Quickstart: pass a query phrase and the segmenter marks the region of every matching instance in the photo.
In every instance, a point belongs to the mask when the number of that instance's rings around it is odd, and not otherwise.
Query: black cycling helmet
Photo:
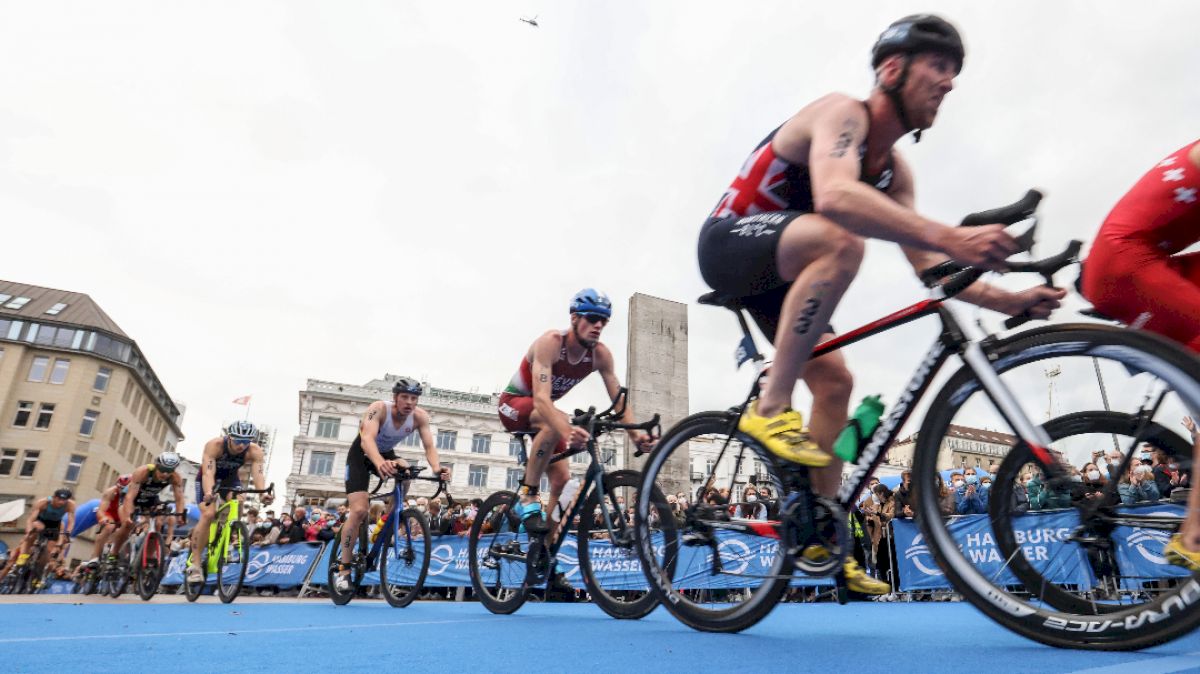
[[[872,50],[872,67],[877,68],[887,58],[895,54],[905,54],[910,55],[927,52],[947,54],[957,61],[956,73],[961,71],[965,57],[965,51],[960,35],[955,27],[944,19],[932,14],[909,15],[892,23],[879,37]],[[908,77],[910,60],[906,60],[899,78],[893,86],[882,89],[893,102],[900,120],[906,129],[914,132],[915,142],[919,142],[922,130],[914,126],[909,120],[900,93]]]
[[[932,14],[920,14],[907,16],[891,24],[879,37],[872,50],[872,67],[877,68],[884,59],[896,53],[914,54],[925,52],[937,52],[947,54],[955,58],[960,72],[966,54],[960,35],[955,27],[944,19]]]
[[[402,393],[406,393],[418,396],[422,395],[423,391],[421,384],[415,381],[403,378],[399,378],[394,384],[392,388],[393,396]]]
[[[72,498],[73,494],[71,490],[67,488],[60,488],[54,492],[53,496],[62,499],[69,500]]]

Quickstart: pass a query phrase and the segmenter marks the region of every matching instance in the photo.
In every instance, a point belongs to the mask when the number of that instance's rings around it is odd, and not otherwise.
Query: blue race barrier
[[[1065,541],[1066,537],[1079,522],[1074,509],[1038,512],[1019,516],[1013,520],[1018,529],[1017,538],[1024,548],[1026,558],[1032,560],[1034,567],[1054,583],[1072,584],[1088,590],[1095,585],[1095,579],[1085,554],[1079,546]],[[892,522],[897,554],[896,564],[901,590],[951,589],[918,528],[911,520],[897,519]],[[959,516],[949,523],[949,529],[962,551],[982,573],[1001,585],[1019,585],[1018,581],[1007,569],[993,538],[988,515]]]
[[[71,594],[76,592],[77,588],[76,584],[72,581],[66,580],[54,580],[48,585],[42,588],[39,592],[43,594]]]
[[[716,576],[693,573],[691,577],[680,580],[679,587],[687,589],[744,587],[761,584],[761,579],[752,576],[764,574],[774,562],[778,549],[777,541],[738,534],[723,537],[719,547],[728,573]],[[635,551],[618,548],[604,540],[589,540],[588,555],[598,582],[605,588],[617,590],[644,590],[648,587]],[[425,582],[426,587],[470,587],[468,541],[466,536],[449,535],[434,538],[429,570]],[[579,590],[585,588],[578,560],[578,544],[574,534],[569,534],[559,552],[558,565],[568,581]],[[696,556],[710,554],[708,548],[680,547],[679,569],[695,569],[699,561]],[[389,563],[389,578],[402,583],[415,581],[415,569]],[[318,562],[310,579],[311,584],[324,586],[327,582],[329,557],[327,552]],[[833,585],[833,579],[808,577],[797,574],[791,584],[795,586]],[[363,586],[379,585],[379,571],[372,570],[364,575]],[[712,568],[706,562],[702,568]],[[504,564],[518,564],[506,560]]]
[[[1171,577],[1187,577],[1191,575],[1185,568],[1168,564],[1162,554],[1163,548],[1168,541],[1170,534],[1160,530],[1120,526],[1115,528],[1112,535],[1117,544],[1115,549],[1116,563],[1122,575],[1122,589],[1140,589],[1144,583]],[[1118,512],[1133,513],[1141,515],[1163,515],[1183,518],[1187,512],[1185,506],[1169,503],[1157,503],[1148,505],[1123,507]]]
[[[249,551],[249,560],[244,585],[250,587],[268,586],[293,587],[302,585],[309,570],[321,555],[322,544],[306,543],[289,544],[260,547],[252,546]],[[183,575],[186,563],[186,552],[179,552],[171,558],[168,569],[161,582],[164,585],[179,585],[183,583]],[[236,570],[230,569],[225,572],[231,575]],[[210,577],[210,582],[216,579]]]

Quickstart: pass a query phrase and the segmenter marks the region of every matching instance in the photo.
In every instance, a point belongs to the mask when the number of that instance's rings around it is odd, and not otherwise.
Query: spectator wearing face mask
[[[910,470],[904,470],[901,475],[901,483],[894,493],[895,510],[894,517],[904,519],[910,519],[914,516],[911,486],[911,482],[912,474]]]
[[[752,485],[748,485],[745,489],[741,501],[735,506],[734,517],[742,519],[763,521],[767,519],[767,510],[766,506],[758,501],[758,496],[757,489]]]
[[[1012,508],[1014,513],[1027,513],[1030,509],[1030,504],[1027,486],[1031,479],[1032,475],[1029,471],[1024,471],[1013,485],[1012,494]]]
[[[1083,499],[1089,502],[1099,502],[1103,500],[1108,500],[1110,505],[1115,503],[1117,499],[1115,494],[1109,499],[1105,499],[1103,491],[1107,485],[1108,480],[1097,464],[1093,463],[1089,463],[1084,465],[1080,473],[1082,479],[1081,483],[1083,486]]]
[[[767,518],[770,520],[778,520],[779,516],[778,512],[779,506],[778,500],[773,498],[771,489],[765,485],[759,485],[758,490],[759,502],[764,504],[767,508]]]
[[[1152,474],[1161,499],[1169,499],[1172,491],[1177,488],[1186,486],[1187,478],[1179,468],[1178,464],[1173,463],[1169,455],[1161,449],[1155,448],[1150,454],[1151,458]],[[1147,463],[1143,458],[1143,464]]]
[[[438,537],[443,536],[451,532],[452,522],[444,513],[441,498],[435,498],[427,502],[428,511],[429,535],[432,537]]]
[[[281,517],[281,531],[276,543],[283,544],[305,541],[305,530],[304,528],[305,512],[304,508],[297,508],[293,515],[283,514]]]
[[[1151,466],[1142,463],[1137,457],[1132,459],[1129,472],[1121,477],[1118,487],[1121,503],[1128,505],[1139,503],[1159,501],[1160,495],[1154,479]]]
[[[964,471],[962,481],[956,481],[955,493],[956,497],[955,502],[956,512],[961,515],[974,514],[986,514],[990,490],[980,485],[976,469],[968,467]]]

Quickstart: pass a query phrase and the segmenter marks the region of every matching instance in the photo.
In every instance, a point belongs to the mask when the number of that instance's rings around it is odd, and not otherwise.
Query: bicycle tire
[[[1050,646],[1094,650],[1134,650],[1162,644],[1200,626],[1200,572],[1143,605],[1106,613],[1084,615],[1035,604],[1013,594],[976,569],[959,548],[941,517],[934,479],[940,443],[960,406],[982,387],[969,367],[963,367],[949,379],[935,398],[920,429],[914,459],[913,476],[920,528],[940,569],[960,594],[992,619],[1018,634]],[[1200,411],[1200,361],[1177,344],[1149,333],[1093,324],[1071,324],[1034,329],[995,342],[990,348],[994,367],[999,375],[1036,361],[1067,356],[1093,357],[1122,364],[1132,372],[1150,374],[1184,396],[1189,410]]]
[[[162,559],[162,549],[161,538],[156,532],[152,531],[147,534],[136,562],[135,588],[139,597],[145,601],[149,601],[157,591],[161,577]]]
[[[14,585],[14,594],[28,594],[32,576],[31,565],[27,563],[18,567],[15,571],[16,577],[16,581]]]
[[[237,521],[228,524],[229,532],[229,538],[217,560],[217,592],[221,602],[227,604],[233,602],[241,591],[248,568],[249,556],[249,532],[244,522]],[[227,572],[229,565],[234,565],[231,574]]]
[[[207,567],[204,553],[203,552],[200,560],[196,561],[192,552],[189,552],[187,558],[184,569],[184,576],[183,580],[185,596],[188,602],[195,602],[203,592],[207,578]],[[189,573],[189,569],[194,565],[199,565],[205,577],[200,583],[194,583],[188,579]]]
[[[477,598],[493,614],[511,614],[520,608],[530,596],[530,588],[526,580],[526,565],[515,560],[496,556],[500,551],[500,546],[507,546],[515,556],[520,553],[522,536],[520,523],[512,509],[517,502],[516,493],[509,491],[500,491],[489,496],[480,507],[469,533],[468,546],[469,570],[473,589]],[[481,545],[486,548],[482,555],[480,551]]]
[[[577,536],[577,549],[579,568],[585,585],[593,602],[612,618],[636,620],[646,616],[658,606],[658,598],[647,586],[642,594],[631,599],[626,596],[614,595],[597,581],[591,553],[596,547],[591,542],[593,518],[588,516],[600,507],[599,491],[596,484],[590,491],[582,511]],[[642,488],[642,477],[640,472],[633,470],[621,470],[603,475],[603,481],[610,511],[616,509],[615,494],[618,489],[627,488],[630,492],[626,497],[626,503],[636,503],[636,490]],[[620,517],[613,530],[622,540],[609,542],[613,547],[613,566],[628,569],[632,565],[622,562],[638,560],[633,526]],[[671,529],[671,534],[663,534],[665,538],[672,538],[674,534],[674,518],[667,518],[666,523]],[[626,595],[637,592],[637,588],[614,590]],[[652,498],[658,503],[666,500],[661,493],[655,493]],[[639,580],[645,581],[638,562]],[[598,527],[597,532],[607,533],[607,528]],[[669,573],[674,574],[673,563]],[[663,524],[660,520],[660,530]]]
[[[327,572],[327,588],[331,599],[335,605],[345,605],[352,600],[361,584],[365,573],[366,560],[368,553],[368,543],[366,522],[360,523],[357,541],[358,551],[352,556],[351,565],[351,588],[345,592],[336,591],[335,579],[340,566],[341,536],[336,536],[331,546]]]
[[[109,596],[117,598],[124,593],[128,586],[132,572],[132,563],[137,551],[137,544],[132,540],[127,540],[118,553],[116,562],[110,568],[108,591]]]
[[[707,572],[682,567],[677,563],[683,554],[682,537],[689,526],[686,522],[674,531],[672,539],[663,538],[661,562],[649,524],[655,518],[673,517],[665,501],[654,502],[662,493],[657,487],[658,475],[670,459],[674,450],[703,435],[732,437],[756,454],[767,471],[776,494],[784,494],[775,462],[771,455],[754,440],[735,430],[736,414],[726,411],[712,411],[689,416],[665,433],[645,463],[637,502],[635,526],[638,556],[650,587],[657,599],[672,615],[693,629],[710,632],[738,632],[753,626],[767,616],[779,601],[790,581],[795,562],[784,546],[780,546],[771,566],[761,578],[763,584],[750,588],[748,601],[728,608],[707,608],[691,598],[704,595],[687,588],[677,589],[676,584],[689,583],[702,577]],[[714,534],[714,545],[720,550]]]
[[[400,525],[399,535],[403,537],[403,541],[393,539],[390,545],[384,545],[379,558],[380,591],[390,606],[403,609],[413,602],[422,590],[430,566],[431,543],[427,521],[423,513],[416,509],[409,508],[400,513],[401,521],[407,524],[408,532],[404,524]],[[411,584],[402,582],[394,585],[388,579],[394,576],[398,579],[412,580]],[[389,559],[398,548],[400,556],[389,563]],[[392,576],[387,572],[391,568]]]

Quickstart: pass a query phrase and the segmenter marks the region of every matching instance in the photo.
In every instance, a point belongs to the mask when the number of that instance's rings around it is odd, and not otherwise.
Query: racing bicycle
[[[345,605],[353,599],[369,570],[378,567],[381,592],[390,605],[397,608],[406,607],[420,594],[429,568],[431,551],[428,521],[418,508],[405,508],[405,484],[414,479],[437,482],[438,487],[430,501],[445,492],[448,500],[452,501],[447,484],[440,476],[420,476],[423,466],[398,468],[397,473],[389,478],[381,476],[371,494],[378,494],[389,479],[393,481],[390,510],[373,543],[370,543],[368,522],[364,519],[360,524],[351,561],[347,564],[341,563],[342,538],[340,534],[334,538],[330,551],[327,582],[331,600],[337,605]],[[350,587],[341,593],[337,590],[335,581],[338,573],[349,567]]]
[[[570,423],[589,432],[587,443],[552,457],[551,464],[587,452],[591,461],[578,494],[546,536],[527,536],[516,510],[520,498],[512,491],[498,491],[483,502],[470,529],[468,550],[471,581],[476,595],[489,611],[499,614],[511,614],[524,604],[533,588],[543,585],[552,573],[568,538],[564,533],[575,524],[577,553],[582,580],[593,601],[611,617],[636,620],[652,612],[658,601],[649,591],[636,568],[633,527],[623,503],[632,504],[642,478],[637,471],[623,470],[606,473],[595,439],[617,429],[645,431],[657,435],[660,427],[658,415],[641,424],[622,423],[628,391],[622,388],[608,409],[598,414],[593,406],[586,413],[577,409]],[[626,572],[605,574],[614,580],[603,585],[596,578],[601,568]],[[673,517],[654,523],[655,530],[674,527]],[[519,434],[524,447],[524,439],[531,433]]]
[[[833,499],[814,493],[807,468],[781,462],[738,428],[739,417],[760,391],[757,376],[747,399],[732,409],[690,415],[665,434],[647,461],[637,503],[638,552],[651,587],[669,611],[687,625],[703,631],[736,632],[752,626],[768,614],[784,593],[796,568],[813,576],[835,576],[841,600],[846,599],[842,569],[851,544],[846,516],[951,354],[964,364],[947,379],[927,409],[915,439],[911,464],[916,516],[926,549],[954,588],[988,616],[1021,635],[1053,646],[1111,650],[1143,648],[1176,638],[1200,624],[1200,576],[1122,579],[1124,594],[1096,595],[1089,577],[1112,572],[1095,553],[1132,529],[1166,535],[1180,527],[1180,515],[1126,513],[1105,500],[1072,506],[1073,525],[1039,532],[1037,544],[1028,534],[1030,514],[1019,513],[1013,497],[1016,482],[1035,473],[1051,489],[1078,479],[1068,465],[1095,448],[1096,438],[1125,437],[1124,460],[1113,467],[1114,483],[1132,467],[1133,449],[1150,440],[1183,463],[1192,443],[1171,437],[1168,420],[1200,411],[1200,361],[1176,344],[1152,334],[1105,325],[1082,323],[1043,326],[1004,336],[988,333],[979,321],[960,318],[961,309],[947,302],[983,276],[985,271],[947,261],[922,273],[932,297],[816,346],[815,358],[924,317],[937,316],[942,327],[911,378],[875,431],[860,441],[858,458]],[[987,511],[996,550],[971,551],[953,535],[960,520],[942,510],[948,492],[939,472],[956,460],[947,440],[957,430],[986,427],[1010,440]],[[777,521],[758,522],[730,518],[727,507],[705,504],[703,496],[717,484],[722,467],[734,466],[733,476],[745,462],[760,465],[783,500]],[[967,216],[962,225],[1033,223],[1017,240],[1026,252],[1034,243],[1040,194],[1034,190],[1012,205]],[[682,489],[696,494],[676,533],[659,542],[650,525],[670,512],[657,495]],[[1071,386],[1059,401],[1074,410],[1041,426],[1032,421],[1026,406],[1045,397],[1047,375]],[[686,460],[688,448],[700,444],[718,448],[717,458],[697,483],[681,483],[666,466]],[[1052,286],[1054,273],[1077,261],[1081,243],[1073,240],[1060,254],[1034,262],[1008,261],[1008,272],[1038,273]],[[766,360],[756,349],[739,299],[708,293],[699,302],[734,311],[744,334],[742,350],[763,374]],[[1012,330],[1030,319],[1019,315],[1004,322]],[[712,586],[736,588],[713,592]]]
[[[214,485],[212,493],[217,504],[216,517],[210,525],[208,543],[204,552],[203,566],[205,581],[196,584],[189,580],[187,570],[194,565],[193,553],[189,551],[184,574],[185,594],[189,602],[194,602],[204,590],[208,575],[216,574],[216,591],[223,603],[233,602],[240,592],[248,569],[249,557],[250,535],[246,524],[240,520],[240,494],[274,494],[274,483],[262,490]]]

